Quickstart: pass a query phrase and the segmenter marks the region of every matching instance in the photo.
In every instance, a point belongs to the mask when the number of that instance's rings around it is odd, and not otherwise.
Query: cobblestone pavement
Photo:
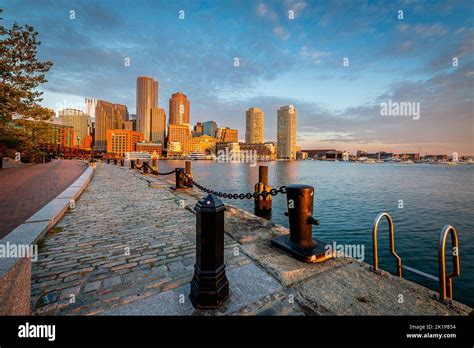
[[[55,160],[44,164],[31,164],[23,165],[11,168],[0,169],[0,239],[6,236],[6,235],[67,188],[71,184],[84,172],[87,167],[86,164],[77,161],[63,160]]]
[[[49,232],[41,246],[38,261],[33,263],[31,304],[33,314],[98,314],[105,310],[181,286],[191,281],[195,259],[195,214],[188,209],[180,207],[180,198],[171,190],[168,182],[140,174],[127,168],[99,163],[93,179],[76,203],[76,208],[67,212],[54,229]],[[234,256],[237,242],[226,236],[225,241],[227,270],[252,262],[244,254]],[[195,204],[192,199],[185,202]]]

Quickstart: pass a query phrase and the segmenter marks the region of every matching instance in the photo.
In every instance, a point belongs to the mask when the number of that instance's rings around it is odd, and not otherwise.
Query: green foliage
[[[40,136],[40,128],[44,126],[44,121],[51,119],[53,115],[52,111],[39,105],[42,100],[42,92],[37,90],[40,84],[47,82],[45,75],[52,66],[52,62],[48,61],[42,62],[37,59],[37,51],[40,44],[38,40],[38,33],[29,25],[21,26],[16,23],[9,29],[0,24],[0,152],[13,148],[32,152],[36,141]],[[37,122],[20,122],[26,119]],[[37,139],[33,139],[31,135],[36,135]],[[20,120],[12,122],[14,118]],[[0,14],[4,11],[0,10]]]

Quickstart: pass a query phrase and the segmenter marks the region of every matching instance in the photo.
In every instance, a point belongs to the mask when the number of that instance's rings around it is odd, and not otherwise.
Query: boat
[[[411,160],[406,160],[398,162],[400,164],[414,164],[415,162]]]
[[[194,152],[188,156],[189,161],[190,160],[206,160],[207,158],[207,157],[204,153]]]

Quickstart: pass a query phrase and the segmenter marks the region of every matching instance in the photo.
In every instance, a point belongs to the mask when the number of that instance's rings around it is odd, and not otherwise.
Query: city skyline
[[[448,2],[422,5],[403,2],[368,4],[355,2],[344,6],[337,3],[325,4],[301,1],[228,3],[224,6],[217,3],[198,4],[187,2],[165,6],[149,4],[139,8],[127,3],[116,6],[114,2],[79,2],[72,5],[65,2],[43,3],[40,9],[35,3],[13,1],[5,6],[3,19],[8,26],[14,21],[32,24],[41,34],[40,56],[55,63],[42,90],[45,92],[43,105],[57,109],[58,102],[80,103],[86,95],[123,104],[134,114],[134,83],[137,76],[152,76],[160,81],[160,97],[158,105],[164,105],[174,91],[183,91],[193,103],[192,123],[211,119],[237,129],[242,137],[245,132],[245,110],[253,106],[261,108],[268,116],[265,121],[265,141],[276,139],[276,110],[282,105],[294,104],[298,109],[297,144],[304,148],[337,148],[353,152],[357,150],[434,153],[474,153],[472,137],[473,125],[471,88],[473,76],[472,26],[469,22],[469,2],[462,2],[453,8]],[[420,103],[421,117],[417,120],[405,117],[385,117],[380,115],[380,104],[389,101]],[[399,9],[404,10],[404,19],[397,18]],[[180,10],[185,10],[185,19],[177,17]],[[294,11],[294,19],[288,19],[288,10]],[[70,19],[70,10],[75,11],[75,19]],[[108,19],[106,28],[102,23],[104,16]],[[348,58],[348,66],[343,66],[343,58]],[[459,64],[453,67],[454,56]],[[20,2],[29,6],[15,6]]]

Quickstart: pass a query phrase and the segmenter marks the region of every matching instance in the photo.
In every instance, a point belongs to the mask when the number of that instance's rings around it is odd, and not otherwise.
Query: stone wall
[[[1,265],[6,265],[6,263],[14,263],[14,266],[3,272],[0,271],[0,315],[30,315],[30,309],[31,277],[31,258],[22,258],[20,259],[10,259]]]

